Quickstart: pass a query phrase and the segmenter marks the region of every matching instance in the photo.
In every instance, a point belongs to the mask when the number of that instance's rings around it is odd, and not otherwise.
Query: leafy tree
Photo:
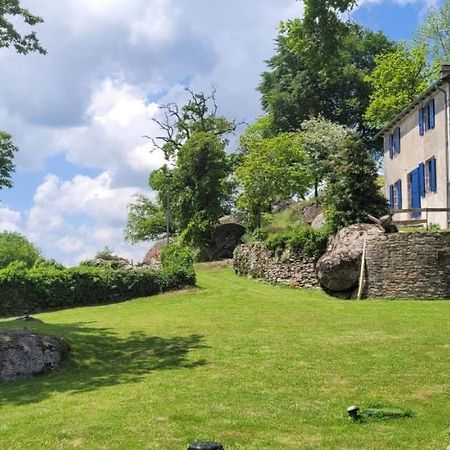
[[[26,24],[33,26],[43,22],[42,18],[33,15],[26,9],[21,7],[19,0],[0,0],[0,48],[7,48],[12,45],[18,53],[25,54],[36,51],[43,54],[47,53],[41,46],[36,36],[35,32],[25,35],[19,33],[12,22],[11,17],[22,17]],[[13,157],[18,148],[13,145],[10,134],[0,131],[0,189],[3,187],[11,187],[11,175],[14,169]]]
[[[316,198],[318,198],[318,189],[320,184],[324,179],[329,169],[329,164],[331,159],[337,152],[341,143],[348,137],[349,130],[341,125],[330,122],[322,117],[318,117],[302,122],[302,142],[304,150],[308,156],[310,173],[314,181],[314,193]]]
[[[26,54],[32,52],[38,52],[42,54],[47,53],[40,44],[38,39],[34,31],[25,35],[21,34],[15,27],[10,18],[13,17],[21,17],[26,24],[33,26],[43,22],[43,19],[30,13],[27,9],[21,7],[19,0],[0,0],[0,48],[9,47],[12,45],[19,54]]]
[[[335,230],[351,224],[366,221],[368,213],[378,217],[388,212],[388,205],[377,184],[377,173],[376,164],[365,147],[359,136],[354,133],[347,137],[340,146],[339,151],[333,156],[326,182],[325,195],[325,204],[327,220],[331,227]]]
[[[130,205],[130,213],[126,234],[130,240],[152,239],[163,230],[163,214],[171,230],[180,233],[186,243],[195,247],[204,248],[210,244],[213,230],[217,225],[219,217],[228,211],[228,200],[231,194],[231,187],[229,177],[231,170],[231,160],[224,151],[228,141],[226,136],[234,131],[238,125],[233,121],[228,121],[225,117],[217,115],[217,106],[215,98],[215,89],[209,96],[202,93],[195,93],[189,90],[190,100],[180,108],[175,104],[168,104],[161,108],[161,117],[154,120],[162,131],[162,135],[151,139],[155,147],[164,152],[167,163],[164,167],[153,172],[150,177],[150,187],[157,192],[157,203],[141,199],[134,205]]]
[[[428,52],[428,56],[433,60],[437,60],[449,64],[450,62],[450,0],[443,0],[440,8],[434,7],[429,10],[423,22],[419,27],[417,33],[417,39],[420,44],[426,46]]]
[[[399,44],[394,51],[378,55],[375,59],[376,65],[372,73],[366,76],[366,80],[372,87],[373,91],[370,97],[370,103],[365,114],[366,121],[376,129],[382,128],[404,108],[414,100],[437,76],[437,70],[427,62],[425,47],[414,48],[410,52],[404,44]]]
[[[329,120],[360,131],[368,143],[375,133],[365,125],[363,115],[369,103],[371,87],[364,77],[375,68],[375,55],[391,50],[394,45],[381,33],[374,33],[355,24],[342,22],[337,12],[331,6],[344,8],[346,3],[351,6],[354,2],[310,2],[311,11],[310,16],[306,14],[308,10],[306,3],[305,18],[292,20],[282,24],[278,33],[276,54],[267,62],[270,70],[263,73],[259,89],[262,95],[262,102],[264,110],[272,115],[274,132],[278,132],[298,130],[303,121],[320,115]],[[323,27],[317,26],[317,22],[323,20]],[[334,29],[338,23],[339,33]]]
[[[0,190],[4,187],[8,187],[8,188],[12,186],[11,180],[11,176],[15,168],[13,160],[14,156],[18,149],[12,142],[11,136],[4,132],[0,131]]]
[[[160,238],[166,231],[166,214],[164,209],[158,204],[147,197],[142,195],[137,195],[135,203],[129,205],[127,225],[125,231],[125,238],[132,243],[136,243],[141,241],[154,240]]]
[[[302,146],[300,133],[280,133],[277,137],[257,139],[248,142],[248,153],[244,156],[240,166],[236,170],[236,176],[242,187],[243,191],[238,200],[238,207],[247,213],[250,228],[258,228],[261,224],[261,217],[264,212],[269,212],[274,202],[297,195],[303,197],[311,187],[311,175],[308,170],[308,160]]]
[[[24,263],[29,269],[33,266],[35,262],[39,260],[41,256],[40,252],[35,245],[28,241],[25,237],[18,233],[14,232],[2,232],[0,235],[0,269],[6,267],[10,264],[17,261]]]

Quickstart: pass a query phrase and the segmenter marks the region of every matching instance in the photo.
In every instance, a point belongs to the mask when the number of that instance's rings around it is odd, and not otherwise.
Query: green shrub
[[[64,269],[48,266],[29,269],[22,263],[13,263],[4,269],[0,270],[0,315],[4,316],[25,314],[72,307],[105,304],[156,294],[168,290],[195,283],[195,275],[193,268],[189,269],[186,262],[181,266],[182,253],[177,253],[179,259],[174,260],[161,271],[147,270],[117,270],[85,266]]]
[[[181,285],[191,285],[195,284],[195,273],[193,263],[192,250],[188,247],[175,243],[174,244],[170,244],[164,247],[161,253],[161,261],[163,273],[172,280],[173,283],[181,283]]]
[[[32,267],[35,262],[41,257],[40,252],[35,245],[28,241],[25,237],[18,233],[14,232],[2,232],[0,235],[0,269],[7,267],[11,263],[15,261],[21,261],[26,264],[27,267]]]
[[[268,233],[265,229],[261,228],[257,228],[251,231],[247,231],[244,235],[242,239],[244,243],[249,244],[256,242],[258,242],[265,241],[268,237]]]
[[[330,231],[327,229],[316,230],[310,227],[301,227],[303,228],[290,229],[277,233],[271,234],[265,241],[267,248],[275,254],[280,255],[287,249],[304,254],[311,257],[318,257],[325,251]]]

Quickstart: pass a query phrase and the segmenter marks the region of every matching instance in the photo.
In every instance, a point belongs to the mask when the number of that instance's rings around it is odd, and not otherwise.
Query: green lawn
[[[76,309],[38,315],[47,325],[26,325],[35,329],[66,337],[73,350],[73,359],[56,373],[24,382],[0,385],[1,416],[0,427],[2,449],[185,449],[188,443],[200,438],[219,440],[228,449],[443,449],[447,443],[447,431],[450,421],[450,302],[364,301],[343,301],[330,298],[321,293],[269,286],[235,276],[230,269],[203,269],[198,274],[199,289],[106,306]],[[355,403],[363,407],[378,403],[413,409],[414,418],[357,424],[347,421],[345,409]],[[2,321],[0,327],[13,327],[14,322]]]

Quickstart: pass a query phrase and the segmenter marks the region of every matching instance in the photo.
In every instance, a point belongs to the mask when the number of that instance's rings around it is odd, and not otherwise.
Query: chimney
[[[441,66],[440,75],[440,79],[445,79],[450,76],[450,64],[444,64]]]

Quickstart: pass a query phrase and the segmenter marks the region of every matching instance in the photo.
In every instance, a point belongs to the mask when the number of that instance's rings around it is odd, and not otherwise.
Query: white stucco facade
[[[449,75],[444,74],[440,81],[436,83],[400,114],[383,130],[384,138],[384,152],[385,194],[394,210],[414,208],[449,208],[449,106],[450,90]],[[404,221],[414,219],[427,219],[428,224],[437,224],[442,228],[449,228],[449,212],[396,213],[394,214],[394,221]],[[395,140],[398,134],[399,145]]]

